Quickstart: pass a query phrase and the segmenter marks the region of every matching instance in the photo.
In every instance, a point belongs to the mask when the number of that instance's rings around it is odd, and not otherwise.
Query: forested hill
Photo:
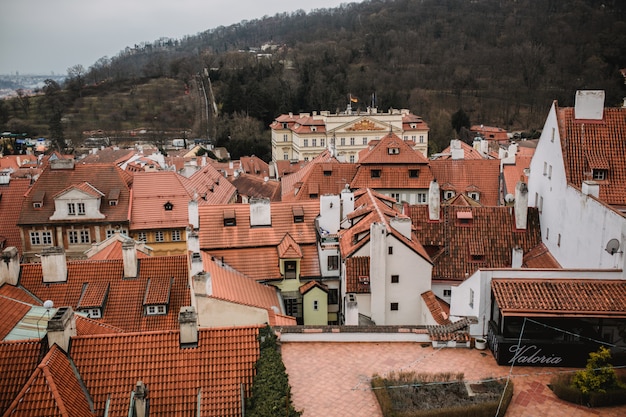
[[[450,116],[462,108],[473,122],[523,130],[541,128],[550,104],[557,99],[561,105],[572,105],[576,89],[605,89],[607,94],[607,105],[618,106],[626,93],[619,69],[626,67],[626,2],[617,0],[372,0],[329,9],[281,14],[214,29],[178,40],[165,39],[128,48],[113,58],[102,58],[83,74],[75,74],[68,86],[137,82],[164,77],[187,83],[206,82],[205,69],[210,78],[221,122],[230,117],[230,124],[208,128],[220,142],[232,135],[232,118],[243,115],[258,119],[265,128],[277,114],[291,111],[344,110],[348,94],[358,97],[361,108],[374,104],[380,109],[408,108],[429,122],[435,152],[453,136],[450,126]]]

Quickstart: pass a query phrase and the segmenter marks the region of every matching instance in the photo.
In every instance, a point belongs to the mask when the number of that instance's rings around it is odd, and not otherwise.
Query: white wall
[[[530,166],[529,185],[529,205],[540,208],[540,217],[542,240],[559,263],[565,268],[615,268],[626,269],[626,259],[624,255],[624,243],[626,239],[626,219],[615,211],[591,197],[584,195],[579,190],[582,184],[574,184],[575,188],[567,184],[555,107],[554,103],[548,115],[535,153]],[[621,254],[610,255],[605,249],[607,242],[612,239],[617,239],[620,243]]]

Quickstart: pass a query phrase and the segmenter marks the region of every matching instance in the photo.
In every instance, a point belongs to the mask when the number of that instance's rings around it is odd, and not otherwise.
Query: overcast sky
[[[69,67],[80,64],[87,69],[103,56],[113,57],[126,47],[143,42],[151,42],[162,37],[178,39],[217,27],[273,15],[277,13],[337,7],[343,3],[357,2],[357,0],[204,0],[0,0],[0,74],[38,74],[47,75],[52,73],[65,75]]]

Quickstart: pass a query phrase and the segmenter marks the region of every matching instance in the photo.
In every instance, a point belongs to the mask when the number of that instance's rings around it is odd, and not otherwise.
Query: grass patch
[[[513,385],[510,381],[507,387],[505,381],[488,379],[469,384],[464,381],[464,376],[461,372],[456,374],[450,373],[420,374],[413,372],[391,373],[386,379],[376,375],[372,379],[371,384],[385,417],[444,417],[469,416],[473,417],[488,416],[495,417],[503,392],[504,396],[498,416],[503,416],[513,395]]]

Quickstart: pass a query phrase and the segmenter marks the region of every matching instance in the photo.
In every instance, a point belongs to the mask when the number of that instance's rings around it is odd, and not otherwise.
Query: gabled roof
[[[4,341],[0,341],[0,375],[3,375],[0,379],[0,413],[4,413],[37,368],[37,366],[45,353],[44,346],[39,339],[30,339],[32,340]]]
[[[101,220],[88,220],[92,222],[123,222],[129,220],[130,189],[132,182],[132,176],[113,164],[84,164],[78,163],[71,169],[52,169],[50,165],[46,167],[40,176],[27,193],[21,205],[20,215],[18,221],[18,225],[41,224],[50,225],[50,218],[55,211],[54,196],[71,186],[87,182],[106,196],[110,193],[111,189],[119,189],[120,193],[117,204],[112,206],[104,201],[99,208],[105,219]],[[38,196],[43,196],[43,204],[41,208],[33,208],[33,203]]]
[[[472,146],[461,140],[458,141],[463,151],[463,158],[471,160],[477,159],[481,160],[483,159],[488,159],[484,156]],[[450,159],[453,158],[451,154],[452,150],[450,145],[443,150],[438,155],[437,159]]]
[[[320,163],[332,163],[339,164],[339,161],[335,157],[331,155],[330,151],[327,149],[310,161],[302,165],[300,169],[288,175],[282,177],[281,182],[281,192],[282,200],[285,201],[290,198],[295,199],[296,189],[299,189],[316,165]]]
[[[93,244],[91,248],[86,253],[86,254],[90,260],[100,260],[119,259],[123,259],[122,240],[128,238],[123,238],[118,232],[104,241]],[[151,249],[142,242],[135,242],[135,246],[137,251],[137,256],[139,259],[151,256]]]
[[[98,150],[93,153],[91,153],[79,161],[82,163],[91,164],[96,163],[113,164],[118,166],[130,159],[137,152],[133,149],[121,149],[110,147]]]
[[[314,288],[318,288],[323,291],[327,293],[328,291],[328,287],[324,284],[320,282],[312,280],[304,284],[299,287],[299,293],[303,295],[310,291]]]
[[[334,158],[330,158],[325,161],[319,161],[317,158],[312,161],[302,170],[295,174],[283,177],[282,184],[282,201],[301,201],[313,199],[318,200],[320,195],[333,194],[340,194],[347,184],[351,182],[357,170],[357,165],[352,163],[344,163],[340,162]],[[299,182],[295,183],[292,180],[299,178]]]
[[[430,263],[431,261],[429,256],[420,242],[416,239],[414,234],[411,232],[411,240],[390,225],[390,220],[394,218],[409,218],[393,208],[393,204],[395,200],[389,198],[370,189],[365,190],[360,190],[354,194],[355,198],[355,209],[350,219],[352,224],[348,229],[344,229],[339,232],[340,251],[344,259],[349,257],[358,249],[365,245],[370,240],[369,231],[372,223],[380,223],[384,225],[388,233],[404,244],[420,256]]]
[[[514,212],[510,207],[476,207],[442,206],[438,222],[429,221],[428,205],[410,205],[408,211],[416,229],[417,239],[426,247],[433,260],[432,280],[462,281],[474,273],[477,269],[492,268],[510,268],[512,264],[512,249],[518,247],[526,253],[541,243],[539,216],[536,208],[528,208],[527,226],[525,230],[516,230]],[[459,219],[459,213],[463,214],[467,213],[465,220]]]
[[[295,318],[281,314],[280,307],[282,303],[275,287],[261,284],[238,272],[221,266],[208,254],[202,252],[202,260],[205,271],[211,274],[212,288],[212,297],[240,304],[263,308],[273,313],[269,315],[271,326],[277,325],[277,319],[281,320],[281,323],[289,322],[292,326],[296,324]]]
[[[277,181],[269,180],[266,181],[258,176],[243,173],[236,176],[228,177],[228,180],[233,184],[236,189],[238,194],[243,196],[257,198],[268,198],[272,201],[281,201],[281,183]]]
[[[300,247],[296,241],[287,233],[281,241],[277,249],[279,258],[283,259],[290,258],[302,258],[302,251]]]
[[[599,199],[610,205],[626,206],[626,149],[623,144],[626,133],[626,108],[604,108],[602,120],[580,120],[575,118],[574,108],[558,108],[555,102],[559,130],[567,180],[567,182],[579,190],[584,180],[591,180],[590,176],[593,169],[607,169],[607,180],[597,182],[600,184]]]
[[[388,133],[372,146],[364,149],[359,154],[359,165],[374,164],[417,164],[428,165],[428,159],[420,152],[415,150],[401,138],[393,133]]]
[[[370,275],[370,256],[353,256],[345,259],[346,273],[346,293],[370,293],[369,275]]]
[[[20,210],[24,197],[30,186],[30,179],[11,179],[8,185],[0,185],[0,241],[5,240],[4,247],[15,246],[21,254],[23,250],[20,234],[20,230],[17,225],[20,214]]]
[[[241,415],[241,390],[248,398],[254,373],[254,366],[259,355],[259,326],[246,327],[199,329],[197,348],[180,348],[180,334],[179,330],[76,337],[72,338],[71,355],[88,391],[92,396],[96,415],[103,415],[109,397],[109,415],[128,415],[131,394],[138,380],[144,381],[150,401],[150,416],[193,415]]]
[[[236,193],[236,188],[219,172],[210,164],[207,164],[192,175],[185,184],[187,189],[191,195],[198,195],[199,199],[197,200],[199,205],[205,205],[226,204],[233,201]]]
[[[188,213],[188,204],[192,197],[185,184],[189,180],[173,171],[143,172],[134,173],[132,196],[132,204],[130,230],[166,229],[173,228],[186,228],[189,224]],[[166,203],[171,203],[171,210],[166,210]]]
[[[53,345],[6,411],[8,415],[49,416],[59,415],[63,416],[90,417],[94,416],[91,399],[85,391],[79,376],[75,370],[71,360],[57,345]]]
[[[73,190],[78,190],[90,197],[95,198],[100,198],[104,196],[104,194],[95,188],[88,182],[81,182],[83,183],[73,184],[53,195],[53,199],[56,199]]]
[[[430,312],[432,316],[438,325],[444,325],[451,324],[449,317],[449,306],[437,297],[433,292],[429,290],[421,294],[423,300]]]
[[[269,165],[264,161],[258,157],[254,156],[244,156],[240,157],[240,164],[242,169],[244,173],[260,177],[261,178],[269,176]]]
[[[574,279],[551,279],[493,279],[491,285],[495,300],[504,316],[546,316],[573,317],[577,316],[611,318],[626,318],[626,280]]]
[[[21,271],[20,285],[41,299],[52,300],[56,306],[70,306],[77,311],[83,294],[91,286],[98,288],[110,285],[100,320],[111,325],[129,331],[142,331],[178,328],[178,314],[180,307],[190,305],[190,294],[188,288],[188,268],[186,255],[174,256],[152,257],[139,260],[138,278],[123,279],[123,260],[87,260],[67,262],[67,281],[51,285],[43,282],[41,264],[22,264]],[[143,312],[144,304],[144,296],[150,279],[168,279],[173,277],[169,305],[166,315],[145,316]]]
[[[549,268],[561,269],[562,267],[550,252],[543,242],[542,242],[523,255],[523,259],[522,268],[532,268],[551,269]]]
[[[466,193],[470,187],[479,192],[480,203],[485,206],[496,206],[499,204],[500,174],[500,161],[487,159],[485,160],[459,160],[445,159],[443,160],[434,160],[430,161],[430,167],[433,177],[441,184],[448,183],[454,186],[456,194]]]

